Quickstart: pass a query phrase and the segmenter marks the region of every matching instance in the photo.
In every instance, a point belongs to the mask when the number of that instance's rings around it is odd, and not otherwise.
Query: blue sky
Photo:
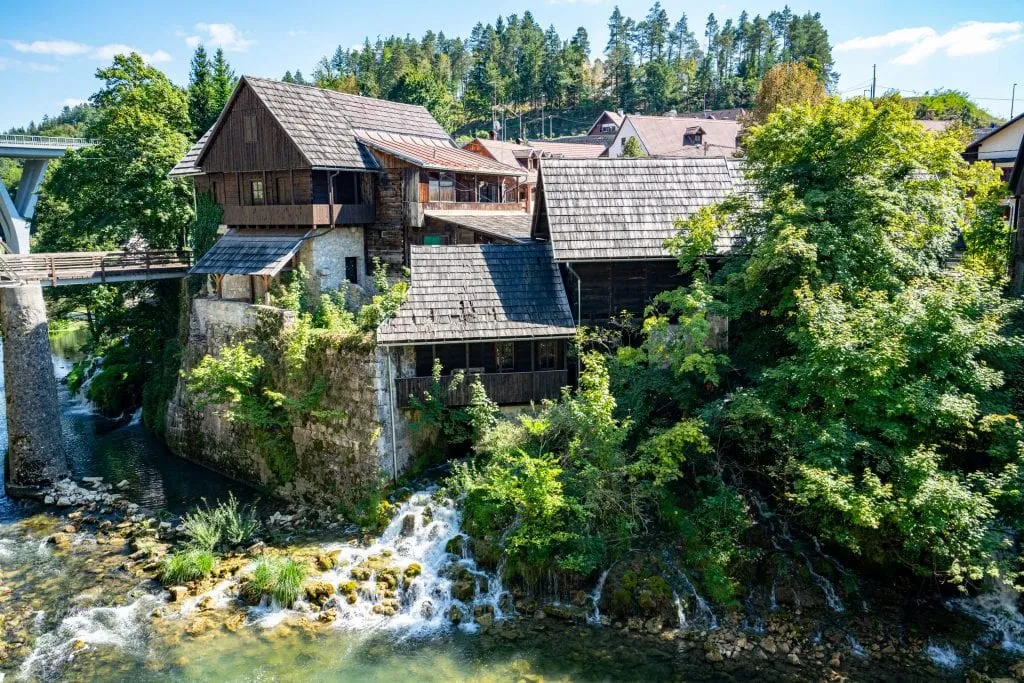
[[[321,56],[332,53],[338,45],[355,46],[366,36],[410,33],[419,37],[427,28],[465,37],[475,22],[530,9],[541,25],[553,24],[565,38],[582,25],[588,30],[596,58],[607,40],[606,22],[614,3],[606,0],[497,0],[493,2],[398,0],[315,2],[266,2],[262,0],[131,2],[63,0],[56,2],[11,2],[4,10],[0,33],[0,78],[5,85],[0,114],[0,131],[59,111],[64,104],[84,100],[98,88],[93,72],[117,52],[130,48],[142,53],[178,83],[186,83],[191,47],[200,39],[209,47],[223,46],[237,73],[277,77],[299,67],[307,76]],[[1016,113],[1024,110],[1024,13],[1017,1],[977,0],[973,2],[944,0],[832,1],[810,5],[793,2],[793,11],[819,11],[833,43],[837,71],[842,75],[837,90],[845,95],[862,93],[870,80],[872,64],[877,63],[879,89],[898,88],[908,94],[943,87],[966,90],[984,107],[1005,118],[1010,112],[1011,83],[1018,81]],[[752,15],[782,8],[782,2],[735,0],[724,2],[663,0],[673,22],[684,10],[699,36],[708,13],[713,11],[721,22],[745,9]],[[641,19],[654,0],[628,0],[618,3],[625,14]]]

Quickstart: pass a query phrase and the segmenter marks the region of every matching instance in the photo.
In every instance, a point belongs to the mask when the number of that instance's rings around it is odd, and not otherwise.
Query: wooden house
[[[408,296],[397,313],[377,330],[377,343],[387,350],[395,387],[396,409],[411,408],[411,397],[421,397],[432,386],[432,369],[436,358],[442,365],[442,389],[448,405],[466,405],[470,398],[470,380],[479,376],[491,399],[501,405],[521,405],[557,397],[568,381],[566,357],[568,340],[576,332],[561,278],[548,244],[486,244],[431,247],[411,246],[411,278]],[[453,377],[467,376],[463,382],[452,387]]]
[[[964,158],[969,162],[987,161],[997,167],[1002,173],[1004,178],[1009,180],[1013,170],[1018,151],[1024,139],[1024,114],[1021,114],[1001,125],[995,125],[977,132],[972,140],[965,149]]]
[[[1024,293],[1024,139],[1019,146],[1009,178],[1010,194],[1010,223],[1012,234],[1011,262],[1010,266],[1011,290],[1018,296]]]
[[[243,77],[213,127],[205,134],[171,172],[172,177],[194,177],[196,192],[211,197],[222,209],[223,232],[232,238],[220,241],[196,265],[194,272],[212,275],[218,296],[259,301],[274,275],[303,262],[322,292],[350,283],[363,290],[371,289],[373,264],[376,259],[396,268],[407,264],[409,244],[510,240],[461,225],[429,223],[431,211],[488,212],[513,210],[526,215],[516,191],[522,178],[519,169],[461,150],[425,108],[259,78]],[[279,253],[289,239],[286,259]],[[231,264],[231,272],[212,272]]]
[[[541,166],[532,234],[536,240],[550,243],[554,260],[560,265],[573,315],[580,326],[604,326],[623,313],[638,319],[655,295],[683,284],[676,259],[665,249],[665,240],[676,233],[675,220],[690,216],[701,207],[720,201],[739,189],[742,183],[737,159],[716,158],[559,160],[548,160]],[[714,256],[725,254],[742,242],[737,235],[725,235],[716,242]]]

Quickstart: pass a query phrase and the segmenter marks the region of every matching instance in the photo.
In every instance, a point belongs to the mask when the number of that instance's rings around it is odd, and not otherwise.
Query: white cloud
[[[194,48],[201,44],[205,44],[213,48],[221,48],[227,52],[245,52],[255,41],[245,38],[243,32],[230,23],[197,23],[194,27],[198,34],[185,37],[186,46]]]
[[[873,50],[906,46],[906,50],[892,60],[894,64],[909,65],[917,64],[941,51],[950,57],[961,57],[994,52],[1007,43],[1024,38],[1024,22],[984,22],[970,21],[956,26],[942,34],[930,27],[918,27],[899,29],[880,35],[854,38],[835,45],[835,51]]]
[[[57,67],[53,65],[35,62],[29,62],[13,59],[0,57],[0,71],[11,69],[25,70],[37,72],[45,72],[50,73],[60,71]]]
[[[83,56],[102,61],[111,61],[115,55],[136,52],[146,61],[150,63],[158,63],[170,61],[171,57],[168,53],[162,50],[158,50],[152,53],[145,53],[131,46],[124,44],[108,44],[96,47],[85,44],[66,40],[27,41],[9,40],[8,43],[18,52],[59,57],[70,57]],[[57,71],[56,67],[43,64],[27,64],[27,68],[39,71]]]

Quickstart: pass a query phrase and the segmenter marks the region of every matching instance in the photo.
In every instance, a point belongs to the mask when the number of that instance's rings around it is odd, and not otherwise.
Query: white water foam
[[[56,629],[39,637],[32,652],[22,665],[19,674],[21,679],[38,678],[49,679],[59,674],[61,668],[74,658],[79,651],[89,647],[112,646],[139,657],[144,657],[147,647],[146,625],[150,612],[163,601],[155,596],[147,595],[128,605],[120,607],[96,607],[73,613],[63,619]]]
[[[822,590],[827,606],[835,612],[840,613],[845,612],[845,607],[840,599],[836,590],[832,583],[825,577],[815,572],[813,565],[807,556],[803,555],[807,565],[808,571],[813,582]]]
[[[590,615],[588,615],[587,620],[589,623],[600,624],[600,603],[603,591],[607,578],[612,567],[610,567],[602,572],[593,591],[589,596],[593,605],[593,609]]]
[[[999,582],[992,590],[972,598],[954,599],[947,602],[947,606],[969,615],[980,621],[992,632],[1001,638],[1001,643],[1004,650],[1024,654],[1024,615],[1021,614],[1018,603],[1020,595],[1012,586]]]
[[[941,668],[946,669],[956,669],[960,667],[962,660],[950,644],[940,644],[929,640],[924,650],[925,654],[932,663]]]

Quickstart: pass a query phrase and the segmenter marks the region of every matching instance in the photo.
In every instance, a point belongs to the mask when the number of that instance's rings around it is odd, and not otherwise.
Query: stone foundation
[[[183,378],[179,382],[167,413],[167,440],[174,453],[282,497],[318,504],[351,503],[404,470],[410,459],[411,441],[402,417],[395,413],[396,423],[392,429],[386,356],[367,341],[357,340],[311,350],[306,359],[306,374],[326,379],[326,390],[315,413],[290,426],[296,461],[290,481],[281,482],[261,433],[229,419],[217,405],[198,410]],[[284,329],[294,323],[294,313],[235,301],[199,298],[193,302],[188,343],[183,361],[184,371],[193,368],[206,354],[214,355],[227,346],[262,332],[267,316],[276,317]]]

